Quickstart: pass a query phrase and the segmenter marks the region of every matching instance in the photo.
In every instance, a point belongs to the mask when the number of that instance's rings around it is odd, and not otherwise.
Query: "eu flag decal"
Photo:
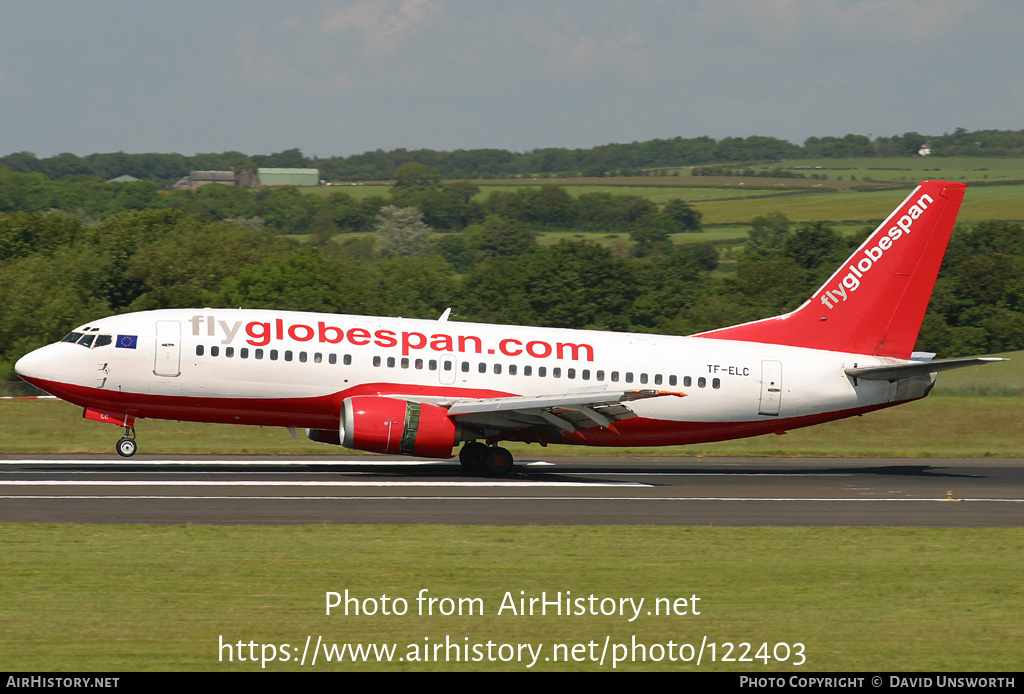
[[[116,343],[116,348],[137,349],[137,335],[118,335]]]

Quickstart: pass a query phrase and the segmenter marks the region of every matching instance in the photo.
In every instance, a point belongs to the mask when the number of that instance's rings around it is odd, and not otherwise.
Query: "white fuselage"
[[[622,422],[615,432],[604,430],[567,443],[602,445],[660,445],[724,439],[783,430],[857,414],[926,395],[935,377],[921,376],[890,382],[851,379],[845,368],[900,363],[896,359],[730,340],[393,318],[239,309],[173,309],[122,315],[96,320],[74,331],[83,338],[48,345],[24,357],[16,367],[26,379],[72,403],[141,417],[327,429],[337,427],[342,400],[355,395],[381,395],[442,406],[464,398],[569,394],[605,390],[644,389],[686,394],[638,400],[629,405],[638,417]]]

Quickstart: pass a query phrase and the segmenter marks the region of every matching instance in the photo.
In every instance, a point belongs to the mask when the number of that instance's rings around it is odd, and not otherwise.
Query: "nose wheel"
[[[125,427],[125,436],[118,440],[115,449],[118,454],[123,457],[132,457],[137,451],[137,444],[135,440],[135,434],[134,427]]]

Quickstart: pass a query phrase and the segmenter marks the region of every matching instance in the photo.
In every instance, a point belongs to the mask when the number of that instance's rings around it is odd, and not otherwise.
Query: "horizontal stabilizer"
[[[916,362],[892,365],[886,365],[845,369],[845,373],[852,377],[869,380],[890,380],[956,369],[974,365],[980,365],[1007,360],[1003,358],[987,357],[989,358],[972,358],[943,360],[932,362]]]

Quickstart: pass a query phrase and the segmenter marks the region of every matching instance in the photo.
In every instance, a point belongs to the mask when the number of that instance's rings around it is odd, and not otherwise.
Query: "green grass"
[[[1024,638],[1024,531],[1017,529],[900,529],[404,526],[175,527],[2,524],[0,667],[10,671],[260,671],[260,662],[229,662],[219,643],[290,644],[289,657],[300,657],[307,636],[331,644],[394,643],[403,657],[410,647],[452,639],[455,644],[533,644],[544,648],[535,670],[611,671],[611,648],[603,666],[591,662],[547,663],[554,644],[605,643],[696,644],[706,636],[721,659],[724,642],[759,644],[802,643],[807,664],[710,662],[708,649],[701,665],[673,662],[620,663],[617,670],[717,670],[796,673],[830,671],[1014,671],[1020,668],[1020,644]],[[573,597],[645,599],[640,616],[632,623],[619,616],[497,615],[507,590],[514,599],[570,592]],[[360,597],[403,599],[409,604],[406,616],[324,614],[327,591]],[[325,663],[322,655],[315,670],[491,670],[526,671],[522,663]],[[425,588],[431,598],[479,598],[483,615],[418,615],[416,596]],[[694,597],[700,615],[647,616],[652,600]],[[265,671],[314,670],[308,663],[269,662]]]
[[[1024,350],[990,355],[1010,359],[1005,361],[940,373],[933,396],[957,395],[978,396],[997,395],[1002,396],[1024,396]]]
[[[777,164],[767,164],[759,168],[771,168],[775,166],[805,173],[826,173],[832,179],[840,175],[847,181],[852,174],[860,183],[866,177],[879,181],[916,182],[925,179],[963,181],[1024,180],[1024,157],[939,157],[905,158],[884,158],[816,159],[792,160]]]
[[[1024,397],[995,397],[943,396],[936,394],[923,400],[858,417],[791,431],[784,436],[770,435],[724,442],[653,448],[598,448],[558,445],[542,448],[535,444],[509,444],[509,449],[520,459],[538,459],[563,455],[678,455],[830,457],[858,456],[903,457],[997,457],[1024,458]],[[113,446],[121,434],[117,427],[82,419],[81,409],[58,401],[36,400],[0,400],[0,453],[78,453],[109,454],[114,460]],[[349,450],[310,442],[300,433],[296,441],[284,429],[139,419],[137,423],[140,451],[149,454],[267,454],[328,456],[353,454]],[[939,374],[940,383],[951,374]],[[981,370],[1000,368],[990,365]],[[962,392],[958,385],[951,391]]]

